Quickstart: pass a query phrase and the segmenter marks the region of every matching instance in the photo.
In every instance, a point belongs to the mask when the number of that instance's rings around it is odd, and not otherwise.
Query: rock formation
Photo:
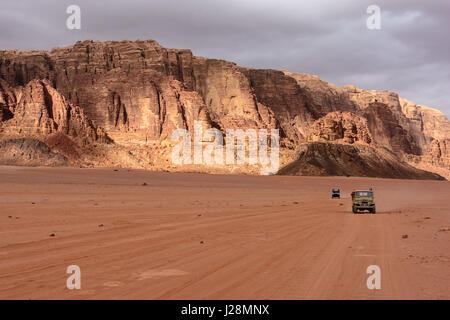
[[[308,132],[308,141],[331,141],[351,144],[358,143],[370,144],[373,140],[368,126],[366,118],[362,117],[350,112],[335,111],[329,113],[325,116],[315,121],[311,126]]]
[[[296,159],[278,172],[282,175],[289,175],[350,176],[376,177],[389,178],[395,177],[405,179],[421,179],[444,180],[440,175],[419,169],[402,162],[393,154],[389,152],[378,150],[369,146],[363,145],[355,145],[315,142],[300,145]]]
[[[202,120],[205,128],[217,128],[225,134],[226,129],[275,128],[280,130],[282,152],[287,162],[295,160],[294,151],[308,143],[323,142],[330,144],[351,145],[359,151],[364,146],[383,153],[385,149],[403,166],[405,161],[414,166],[428,165],[427,170],[440,171],[449,164],[445,158],[446,139],[450,139],[450,124],[446,117],[437,110],[417,105],[401,98],[396,93],[364,90],[352,86],[338,87],[312,75],[291,73],[287,71],[252,69],[238,66],[231,62],[194,56],[190,50],[167,49],[152,40],[102,42],[87,40],[65,48],[55,48],[50,51],[0,51],[0,139],[25,138],[39,139],[67,157],[70,164],[95,166],[100,165],[114,165],[133,166],[151,169],[178,170],[170,161],[170,151],[174,144],[170,139],[175,128],[193,131],[194,120]],[[401,176],[415,177],[413,173]]]
[[[421,154],[421,150],[414,139],[409,132],[401,125],[399,120],[390,106],[384,103],[378,102],[372,102],[362,112],[363,116],[367,119],[369,129],[372,134],[374,140],[378,144],[388,149],[393,151],[399,155],[403,153],[413,154],[417,155]]]
[[[47,135],[56,132],[60,132],[78,139],[83,143],[96,141],[107,142],[110,140],[102,129],[95,126],[92,121],[88,119],[80,107],[71,105],[57,90],[52,87],[46,79],[42,80],[34,79],[27,83],[24,87],[18,86],[12,89],[3,83],[1,94],[7,98],[2,106],[3,110],[9,111],[8,117],[4,117],[0,129],[1,133],[5,135],[23,135],[27,136],[36,135]]]
[[[43,165],[48,166],[59,166],[67,164],[67,158],[61,154],[52,152],[46,144],[36,139],[24,138],[19,139],[11,139],[0,141],[0,163],[10,165],[35,166],[39,166]]]
[[[433,140],[430,144],[428,148],[427,152],[424,156],[424,160],[428,163],[448,168],[450,168],[450,139],[443,139],[441,140]]]

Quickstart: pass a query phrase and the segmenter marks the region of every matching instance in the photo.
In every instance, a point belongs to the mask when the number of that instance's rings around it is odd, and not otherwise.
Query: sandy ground
[[[276,177],[209,175],[190,173],[157,173],[134,170],[0,167],[0,298],[9,299],[314,299],[450,299],[450,182],[416,181],[357,178]],[[349,194],[354,187],[361,188],[374,187],[378,214],[352,215]],[[77,264],[81,269],[81,290],[67,290],[66,285],[66,267]],[[369,290],[366,285],[368,265],[378,265],[381,269],[381,290]],[[330,200],[330,188],[341,187],[344,199]]]

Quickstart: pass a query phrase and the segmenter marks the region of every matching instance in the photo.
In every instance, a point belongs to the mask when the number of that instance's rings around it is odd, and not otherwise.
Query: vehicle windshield
[[[354,194],[358,197],[371,197],[373,196],[373,192],[371,191],[356,191],[356,194]]]

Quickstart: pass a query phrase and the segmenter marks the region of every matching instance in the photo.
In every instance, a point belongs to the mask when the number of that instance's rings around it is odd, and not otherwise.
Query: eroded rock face
[[[432,141],[428,147],[428,149],[423,158],[424,161],[430,164],[435,165],[441,166],[450,169],[450,139],[444,139],[440,140],[436,140]]]
[[[413,152],[413,154],[422,154],[426,152],[428,145],[432,140],[445,138],[450,136],[450,123],[446,117],[440,111],[430,108],[417,105],[400,97],[394,92],[384,91],[366,90],[360,89],[352,85],[341,87],[337,87],[324,81],[318,77],[306,74],[294,74],[284,71],[295,79],[305,89],[315,105],[320,105],[320,109],[327,113],[336,110],[358,112],[361,116],[372,114],[382,121],[384,117],[388,118],[390,122],[402,127],[410,135],[405,139],[412,139],[414,146],[408,147],[405,152]],[[390,111],[385,117],[381,114],[378,116],[374,115],[377,110],[370,110],[371,103],[380,103],[386,105],[386,110]],[[383,135],[382,131],[374,134],[378,136],[374,140],[383,140],[387,141],[391,139],[391,134],[389,130]],[[381,143],[389,148],[389,144]],[[402,142],[398,141],[396,143],[402,145]]]
[[[347,112],[336,111],[327,114],[327,115],[315,121],[313,125],[309,128],[308,141],[330,141],[353,144],[354,143],[364,143],[369,144],[373,141],[365,118],[359,116],[353,113]]]
[[[378,102],[372,102],[361,112],[367,120],[369,128],[374,140],[380,145],[385,147],[388,149],[393,151],[399,155],[403,153],[413,154],[417,155],[421,154],[421,150],[414,139],[409,132],[401,125],[399,120],[390,106],[384,103]]]
[[[71,105],[58,91],[53,88],[47,80],[39,80],[35,79],[27,83],[26,87],[16,87],[14,90],[14,99],[12,99],[16,104],[9,103],[11,112],[11,116],[5,119],[2,124],[0,129],[3,134],[12,135],[22,135],[26,136],[39,135],[47,135],[56,132],[60,132],[78,139],[83,143],[98,141],[106,142],[110,140],[101,128],[95,126],[80,107]]]
[[[309,103],[318,115],[323,116],[330,112],[337,111],[357,111],[360,107],[351,98],[351,96],[348,90],[344,88],[338,87],[325,81],[314,75],[304,74],[306,73],[298,74],[292,73],[283,69],[283,72],[288,76],[294,78],[305,93],[308,98]]]
[[[10,87],[8,83],[4,80],[0,78],[0,122],[8,120],[12,118],[15,106],[16,106],[17,100],[16,94],[14,89]]]
[[[398,94],[394,92],[385,91],[365,90],[357,88],[354,86],[349,85],[343,87],[348,93],[351,101],[360,109],[364,109],[370,106],[371,103],[377,102],[385,104],[390,107],[393,112],[397,112],[401,111]]]
[[[420,156],[408,155],[405,156],[405,160],[416,167],[421,169],[435,172],[443,176],[448,180],[450,180],[450,139],[436,139],[429,144],[428,148],[424,154]]]
[[[117,148],[130,156],[120,156],[115,162],[153,168],[159,164],[164,169],[171,169],[167,149],[172,132],[176,129],[186,129],[192,132],[194,120],[202,120],[205,128],[212,127],[222,130],[237,128],[276,128],[280,130],[281,147],[291,151],[307,142],[321,141],[342,144],[369,144],[375,148],[385,148],[394,152],[400,160],[407,156],[424,157],[432,141],[449,139],[450,123],[440,111],[413,104],[398,97],[397,93],[362,90],[352,86],[338,87],[315,76],[284,71],[244,68],[227,61],[195,57],[190,50],[167,49],[152,40],[99,42],[87,40],[65,48],[56,48],[51,51],[0,51],[0,135],[43,136],[44,141],[48,135],[63,134],[82,146],[92,143],[114,141]],[[437,152],[431,152],[427,158],[437,157]],[[440,166],[444,163],[440,160],[432,162]],[[107,150],[103,154],[115,154]],[[57,141],[69,141],[62,138]],[[148,149],[151,144],[155,149]]]
[[[167,139],[175,128],[189,129],[188,123],[193,122],[192,116],[197,120],[209,120],[201,97],[192,90],[195,84],[192,67],[192,53],[188,50],[177,50],[165,49],[154,41],[140,41],[102,42],[84,41],[72,47],[52,50],[49,55],[52,61],[55,61],[55,72],[54,77],[55,87],[74,103],[83,107],[87,115],[114,137],[118,137],[123,142],[129,141],[138,143],[150,140]],[[131,137],[125,138],[125,133],[132,133]]]
[[[61,166],[67,164],[67,158],[61,154],[52,152],[46,144],[36,139],[24,138],[19,139],[13,139],[5,140],[0,142],[0,164],[9,165],[35,166],[39,165],[54,166]]]
[[[270,128],[275,127],[275,121],[272,110],[257,100],[249,79],[243,74],[241,69],[232,63],[220,60],[197,58],[194,61],[193,70],[195,81],[195,89],[201,96],[205,102],[208,112],[215,127],[222,130],[238,128]]]
[[[443,113],[438,110],[416,104],[400,97],[400,103],[402,111],[408,120],[410,131],[413,135],[417,136],[422,148],[426,150],[429,143],[436,139],[445,139],[450,137],[450,122]]]
[[[269,108],[274,116],[282,138],[286,138],[286,143],[290,143],[297,144],[305,140],[307,129],[319,115],[310,104],[309,106],[307,97],[296,81],[291,76],[286,76],[283,72],[275,70],[262,70],[242,68],[241,70],[249,80],[256,99],[261,104]]]

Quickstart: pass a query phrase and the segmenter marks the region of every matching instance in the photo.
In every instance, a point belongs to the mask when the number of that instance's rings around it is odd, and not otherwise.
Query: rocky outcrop
[[[14,107],[16,106],[17,100],[16,94],[15,92],[9,85],[6,81],[0,78],[0,122],[8,120],[12,118],[13,117]]]
[[[155,139],[165,138],[176,127],[186,128],[190,119],[183,119],[184,113],[193,116],[197,113],[202,120],[207,117],[203,109],[204,104],[196,92],[187,93],[186,87],[191,89],[194,85],[191,62],[193,54],[188,50],[172,50],[163,48],[154,41],[145,41],[97,42],[89,41],[79,42],[71,47],[54,49],[50,52],[40,51],[23,52],[7,51],[0,53],[0,72],[5,80],[13,86],[23,86],[33,79],[45,79],[73,105],[82,106],[83,113],[112,136],[116,136],[123,141],[135,140],[139,142]],[[121,133],[131,133],[132,139],[124,139]],[[193,110],[184,109],[192,106]]]
[[[441,166],[450,169],[450,139],[443,139],[441,140],[435,140],[431,142],[426,153],[423,158],[424,161],[430,164],[435,165]]]
[[[221,130],[239,128],[272,128],[276,127],[276,123],[273,112],[270,108],[259,101],[252,88],[251,80],[241,71],[244,71],[233,63],[219,60],[199,58],[195,58],[193,66],[194,88],[201,96],[205,102],[209,114],[212,121],[213,126]]]
[[[445,167],[450,168],[449,164],[445,157],[447,150],[446,140],[442,141],[434,140],[429,146],[425,154],[421,156],[421,150],[416,144],[413,136],[399,124],[399,120],[389,106],[380,102],[374,102],[356,113],[339,111],[331,112],[315,121],[308,131],[307,142],[299,146],[297,159],[279,171],[279,174],[326,175],[341,175],[378,176],[388,178],[394,178],[441,179],[441,177],[448,177],[447,171],[441,168]],[[438,174],[425,174],[425,170],[432,171]],[[326,144],[320,144],[316,142],[326,142]]]
[[[372,113],[373,118],[378,118],[377,123],[381,124],[385,122],[389,122],[391,128],[387,130],[385,134],[378,135],[377,139],[391,140],[392,129],[406,132],[407,137],[401,134],[403,140],[408,140],[407,142],[397,141],[393,144],[397,144],[396,151],[402,151],[416,155],[425,153],[428,148],[429,143],[435,139],[441,139],[450,137],[450,123],[443,113],[438,110],[416,104],[400,97],[394,92],[385,91],[365,90],[359,89],[354,86],[345,86],[344,88],[349,92],[350,98],[361,111],[367,116]],[[385,146],[390,147],[388,143],[384,143]],[[409,147],[407,145],[410,143],[414,144]],[[386,105],[383,108],[382,104]]]
[[[382,103],[388,106],[395,112],[400,112],[401,108],[399,102],[399,97],[397,93],[393,92],[386,91],[366,90],[360,89],[352,85],[348,85],[341,88],[346,90],[349,96],[349,98],[357,107],[357,109],[366,109],[371,103],[376,102]]]
[[[308,98],[308,103],[315,109],[317,116],[323,116],[330,112],[337,111],[355,111],[361,107],[352,100],[348,90],[344,88],[338,87],[323,80],[317,76],[303,73],[299,74],[288,72],[290,71],[283,70],[284,74],[295,79],[297,83]]]
[[[378,144],[394,152],[400,156],[404,153],[419,155],[421,151],[415,140],[407,130],[401,125],[399,120],[390,106],[384,103],[378,102],[371,102],[361,113],[367,120],[368,126],[374,140]]]
[[[297,144],[305,140],[307,129],[318,116],[312,105],[308,104],[307,97],[294,79],[285,75],[282,71],[272,70],[241,69],[251,83],[252,89],[258,102],[267,107],[272,111],[276,120],[276,123],[280,130],[280,134],[282,138],[286,138],[288,142]]]
[[[414,163],[419,164],[423,166],[434,167],[440,167],[446,169],[450,175],[450,139],[443,139],[441,140],[434,140],[430,143],[426,152],[421,156],[409,156],[408,160]]]
[[[21,135],[25,136],[40,135],[47,135],[56,132],[60,132],[76,138],[84,144],[92,141],[108,142],[109,138],[103,130],[95,125],[84,113],[80,107],[71,105],[58,91],[53,88],[47,80],[36,80],[29,81],[25,87],[16,87],[13,92],[10,88],[8,94],[15,99],[9,99],[8,106],[11,113],[9,117],[4,120],[0,127],[0,133],[8,135]]]
[[[0,164],[7,165],[34,166],[61,166],[67,164],[67,158],[61,154],[52,152],[46,144],[36,139],[23,138],[19,139],[15,139],[5,140],[0,142]]]
[[[405,163],[399,161],[395,155],[389,152],[378,150],[369,146],[314,142],[300,145],[296,159],[291,163],[279,170],[278,174],[283,175],[307,175],[330,176],[352,176],[413,179],[445,180],[440,175],[417,169]]]
[[[429,145],[427,150],[424,154],[420,156],[408,155],[405,156],[405,160],[412,165],[418,168],[425,170],[431,171],[439,174],[449,180],[450,180],[450,139],[443,139],[441,140],[433,140]]]
[[[402,112],[408,120],[409,130],[412,135],[416,136],[421,147],[425,150],[427,149],[427,145],[432,141],[436,139],[445,139],[450,137],[450,122],[444,114],[438,110],[416,104],[405,99],[399,98]]]
[[[336,111],[329,113],[325,116],[315,121],[310,128],[308,132],[308,141],[329,141],[352,144],[355,143],[361,143],[370,144],[372,141],[372,137],[369,130],[366,118],[361,117],[353,113],[347,112]]]
[[[58,153],[64,156],[69,160],[73,162],[80,159],[81,155],[80,154],[82,151],[76,142],[75,142],[70,138],[66,135],[60,132],[56,132],[46,136],[43,142],[53,151]]]
[[[315,76],[284,71],[246,68],[227,61],[195,57],[190,50],[166,49],[153,40],[137,41],[116,41],[102,42],[87,40],[65,48],[56,48],[50,51],[0,51],[0,138],[31,136],[45,141],[50,136],[54,137],[51,146],[71,154],[80,153],[80,160],[94,152],[90,165],[94,166],[104,154],[114,157],[114,149],[122,155],[108,165],[120,163],[147,168],[172,169],[169,159],[171,145],[170,138],[174,129],[186,129],[192,132],[194,120],[201,120],[206,128],[217,128],[225,134],[225,129],[276,128],[280,130],[282,152],[289,154],[306,143],[319,141],[338,144],[369,145],[375,149],[392,151],[400,162],[411,157],[423,158],[433,141],[449,139],[450,124],[444,115],[436,110],[416,105],[401,98],[396,93],[385,91],[381,92],[358,89],[354,86],[337,87]],[[91,144],[113,142],[112,148],[95,149]],[[445,162],[433,160],[434,166],[444,166]],[[64,141],[71,146],[67,149],[63,147]],[[435,157],[437,153],[431,153],[427,158]]]

